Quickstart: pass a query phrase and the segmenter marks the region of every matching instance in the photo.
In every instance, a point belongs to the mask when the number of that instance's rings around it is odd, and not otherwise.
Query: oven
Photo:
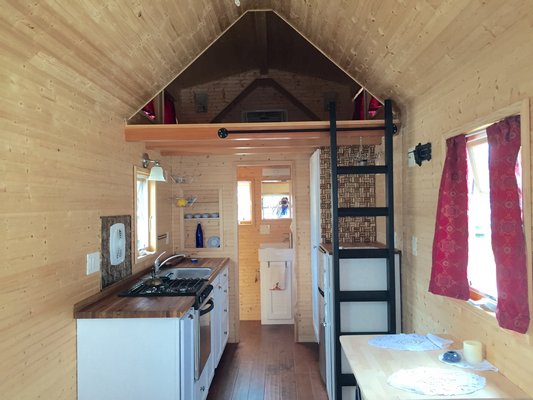
[[[196,337],[194,342],[195,374],[195,381],[199,380],[202,373],[211,353],[211,336],[212,312],[215,306],[214,300],[212,294],[212,287],[210,284],[204,291],[195,308],[195,324],[196,322],[195,333]],[[207,290],[208,294],[204,294]]]

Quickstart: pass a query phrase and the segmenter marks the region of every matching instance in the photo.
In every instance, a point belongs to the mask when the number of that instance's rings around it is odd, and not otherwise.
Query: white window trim
[[[157,252],[156,223],[156,182],[152,181],[148,181],[149,188],[148,195],[148,212],[149,216],[148,237],[148,246],[143,254],[140,254],[139,250],[137,247],[137,175],[144,175],[148,177],[150,171],[147,169],[134,166],[133,183],[133,191],[134,207],[133,211],[134,241],[134,247],[135,263],[142,262],[147,257],[156,253]]]

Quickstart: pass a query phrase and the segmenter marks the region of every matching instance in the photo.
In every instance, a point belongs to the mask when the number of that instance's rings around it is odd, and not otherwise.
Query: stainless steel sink
[[[161,277],[167,276],[171,279],[208,279],[212,272],[212,268],[200,267],[192,267],[190,268],[184,267],[180,268],[175,268],[161,269],[157,275]]]

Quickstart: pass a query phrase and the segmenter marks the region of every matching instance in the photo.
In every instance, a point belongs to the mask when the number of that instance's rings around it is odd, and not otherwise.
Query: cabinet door
[[[220,357],[220,340],[221,328],[222,308],[223,306],[221,298],[219,286],[220,286],[220,274],[213,282],[213,298],[215,307],[212,313],[211,328],[211,353],[213,364],[213,370],[218,366],[218,362]]]
[[[222,305],[221,314],[220,324],[219,347],[219,352],[218,359],[219,361],[223,352],[228,341],[229,333],[229,319],[228,296],[228,287],[229,289],[228,280],[228,269],[227,267],[221,272],[220,287],[219,289],[220,293],[220,301]]]

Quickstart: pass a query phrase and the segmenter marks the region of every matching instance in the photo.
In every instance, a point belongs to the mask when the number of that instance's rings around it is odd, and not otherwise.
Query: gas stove
[[[167,277],[161,277],[161,283],[157,285],[153,285],[150,279],[139,281],[126,291],[119,293],[119,296],[124,297],[139,297],[184,296],[195,296],[195,306],[201,304],[213,289],[212,285],[209,285],[207,279],[171,279]]]

